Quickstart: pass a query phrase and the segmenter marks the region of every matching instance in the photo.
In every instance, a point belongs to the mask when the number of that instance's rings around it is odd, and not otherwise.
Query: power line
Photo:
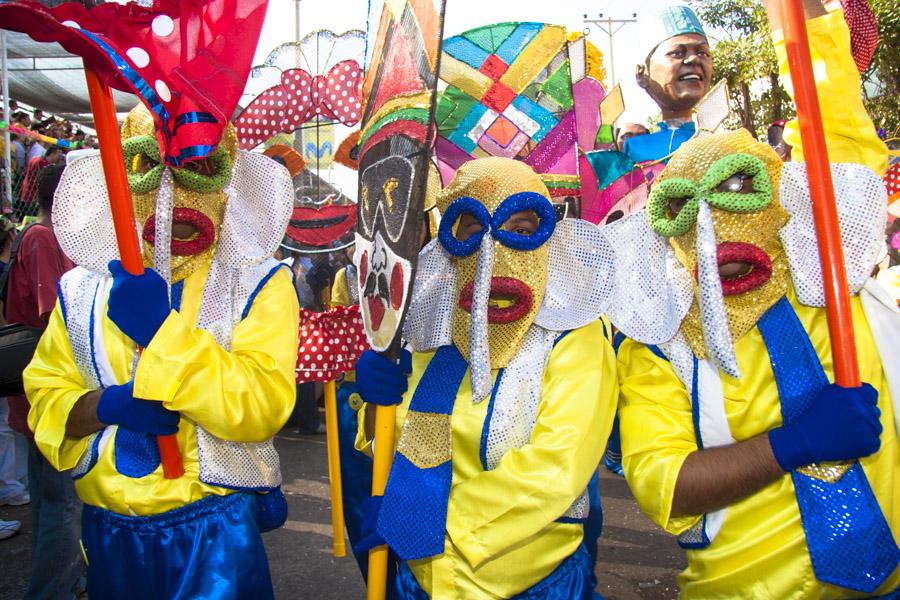
[[[604,33],[608,36],[609,42],[610,89],[614,88],[616,84],[614,52],[614,45],[613,40],[616,33],[617,33],[628,24],[633,23],[637,23],[637,13],[633,13],[631,19],[614,19],[608,16],[605,18],[603,13],[599,13],[597,18],[590,18],[586,13],[584,16],[584,22],[589,25],[595,25]]]

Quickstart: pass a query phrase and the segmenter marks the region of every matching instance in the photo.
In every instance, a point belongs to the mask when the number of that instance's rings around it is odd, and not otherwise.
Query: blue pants
[[[136,600],[169,599],[263,599],[273,598],[269,567],[255,517],[255,499],[252,493],[235,493],[225,497],[211,496],[172,511],[148,517],[125,516],[88,505],[83,509],[83,540],[88,562],[88,590],[91,600],[116,599]]]
[[[592,600],[591,564],[586,550],[582,544],[570,557],[565,560],[548,576],[530,588],[514,596],[512,600]],[[393,600],[429,600],[428,596],[415,579],[406,562],[401,562],[394,586]]]

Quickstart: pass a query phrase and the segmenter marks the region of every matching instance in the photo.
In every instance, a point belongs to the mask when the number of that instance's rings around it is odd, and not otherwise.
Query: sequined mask
[[[452,339],[462,354],[472,364],[474,385],[477,354],[488,353],[490,370],[505,367],[518,350],[542,303],[548,277],[548,249],[546,243],[556,227],[556,217],[541,178],[522,162],[501,158],[485,158],[468,162],[459,169],[449,187],[443,191],[438,201],[443,216],[438,235],[441,244],[453,258],[457,268],[457,297],[452,322]],[[538,218],[534,231],[515,231],[511,224],[522,211]],[[459,226],[464,215],[477,222],[477,231],[462,231]],[[490,385],[489,370],[486,374]]]
[[[208,262],[214,253],[227,202],[224,189],[229,179],[237,149],[237,141],[231,124],[226,129],[220,146],[204,160],[186,163],[182,168],[169,168],[161,162],[153,118],[143,105],[139,104],[126,118],[122,128],[123,151],[136,218],[140,227],[145,266],[166,270],[155,263],[155,249],[159,226],[170,229],[162,233],[165,239],[171,239],[169,268],[172,283],[185,278]]]
[[[732,345],[754,327],[762,315],[788,290],[789,267],[779,235],[788,220],[788,214],[779,204],[778,193],[782,162],[769,146],[758,142],[745,130],[701,137],[685,143],[660,175],[650,194],[647,211],[652,229],[668,239],[678,260],[695,277],[694,301],[680,328],[695,354],[700,358],[712,355],[724,371],[734,376],[739,376]]]

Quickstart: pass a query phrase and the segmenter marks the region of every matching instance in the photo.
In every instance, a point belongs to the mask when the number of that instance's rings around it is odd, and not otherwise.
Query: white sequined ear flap
[[[215,259],[229,266],[238,267],[258,264],[272,256],[285,234],[293,207],[294,190],[292,181],[286,169],[282,167],[263,154],[239,151],[235,159],[231,178],[224,190],[227,197],[227,204],[217,243]]]
[[[740,371],[736,360],[733,341],[727,315],[718,264],[716,236],[710,208],[706,201],[701,199],[697,218],[697,256],[698,282],[700,293],[700,313],[705,345],[714,361],[720,369],[735,378],[740,378]]]
[[[674,338],[693,301],[693,278],[678,261],[667,239],[659,235],[651,228],[645,211],[640,211],[604,227],[599,230],[613,252],[612,289],[606,312],[612,323],[628,337],[645,344],[659,344]]]
[[[404,325],[403,335],[413,351],[424,352],[452,343],[451,329],[453,309],[456,301],[457,285],[457,271],[449,255],[437,239],[433,239],[420,253],[409,308]]]
[[[110,209],[109,198],[100,157],[96,155],[78,159],[69,164],[64,171],[54,197],[52,220],[55,234],[64,253],[78,265],[101,274],[108,274],[107,265],[110,260],[119,258],[118,247]],[[138,237],[140,232],[135,221],[135,227]]]
[[[851,294],[858,293],[870,276],[884,243],[884,233],[887,216],[887,195],[883,181],[872,170],[860,164],[843,163],[831,165],[837,207],[843,243],[845,265]],[[781,231],[781,238],[789,261],[793,283],[800,302],[806,306],[825,307],[825,302],[820,259],[805,163],[786,163],[782,171],[780,189],[780,203],[792,218]]]
[[[585,326],[605,312],[612,294],[614,259],[614,251],[598,227],[579,219],[564,219],[557,224],[554,232],[548,242],[548,277],[541,307],[535,318],[535,324],[550,331],[566,331]]]

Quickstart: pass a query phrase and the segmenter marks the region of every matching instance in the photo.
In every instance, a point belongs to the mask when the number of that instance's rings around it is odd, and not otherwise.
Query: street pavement
[[[283,488],[289,504],[289,519],[283,528],[264,535],[276,596],[281,599],[343,600],[366,597],[363,582],[353,557],[333,558],[325,435],[304,436],[285,429],[275,440],[281,457],[284,482]],[[684,556],[673,538],[660,530],[640,512],[624,480],[601,469],[600,485],[604,516],[603,534],[600,541],[597,590],[605,597],[616,600],[647,599],[651,600],[677,598],[675,576],[684,566]],[[22,520],[22,530],[15,536],[0,543],[0,600],[18,600],[24,594],[30,567],[31,524],[29,507],[6,507],[0,507],[0,520]]]

